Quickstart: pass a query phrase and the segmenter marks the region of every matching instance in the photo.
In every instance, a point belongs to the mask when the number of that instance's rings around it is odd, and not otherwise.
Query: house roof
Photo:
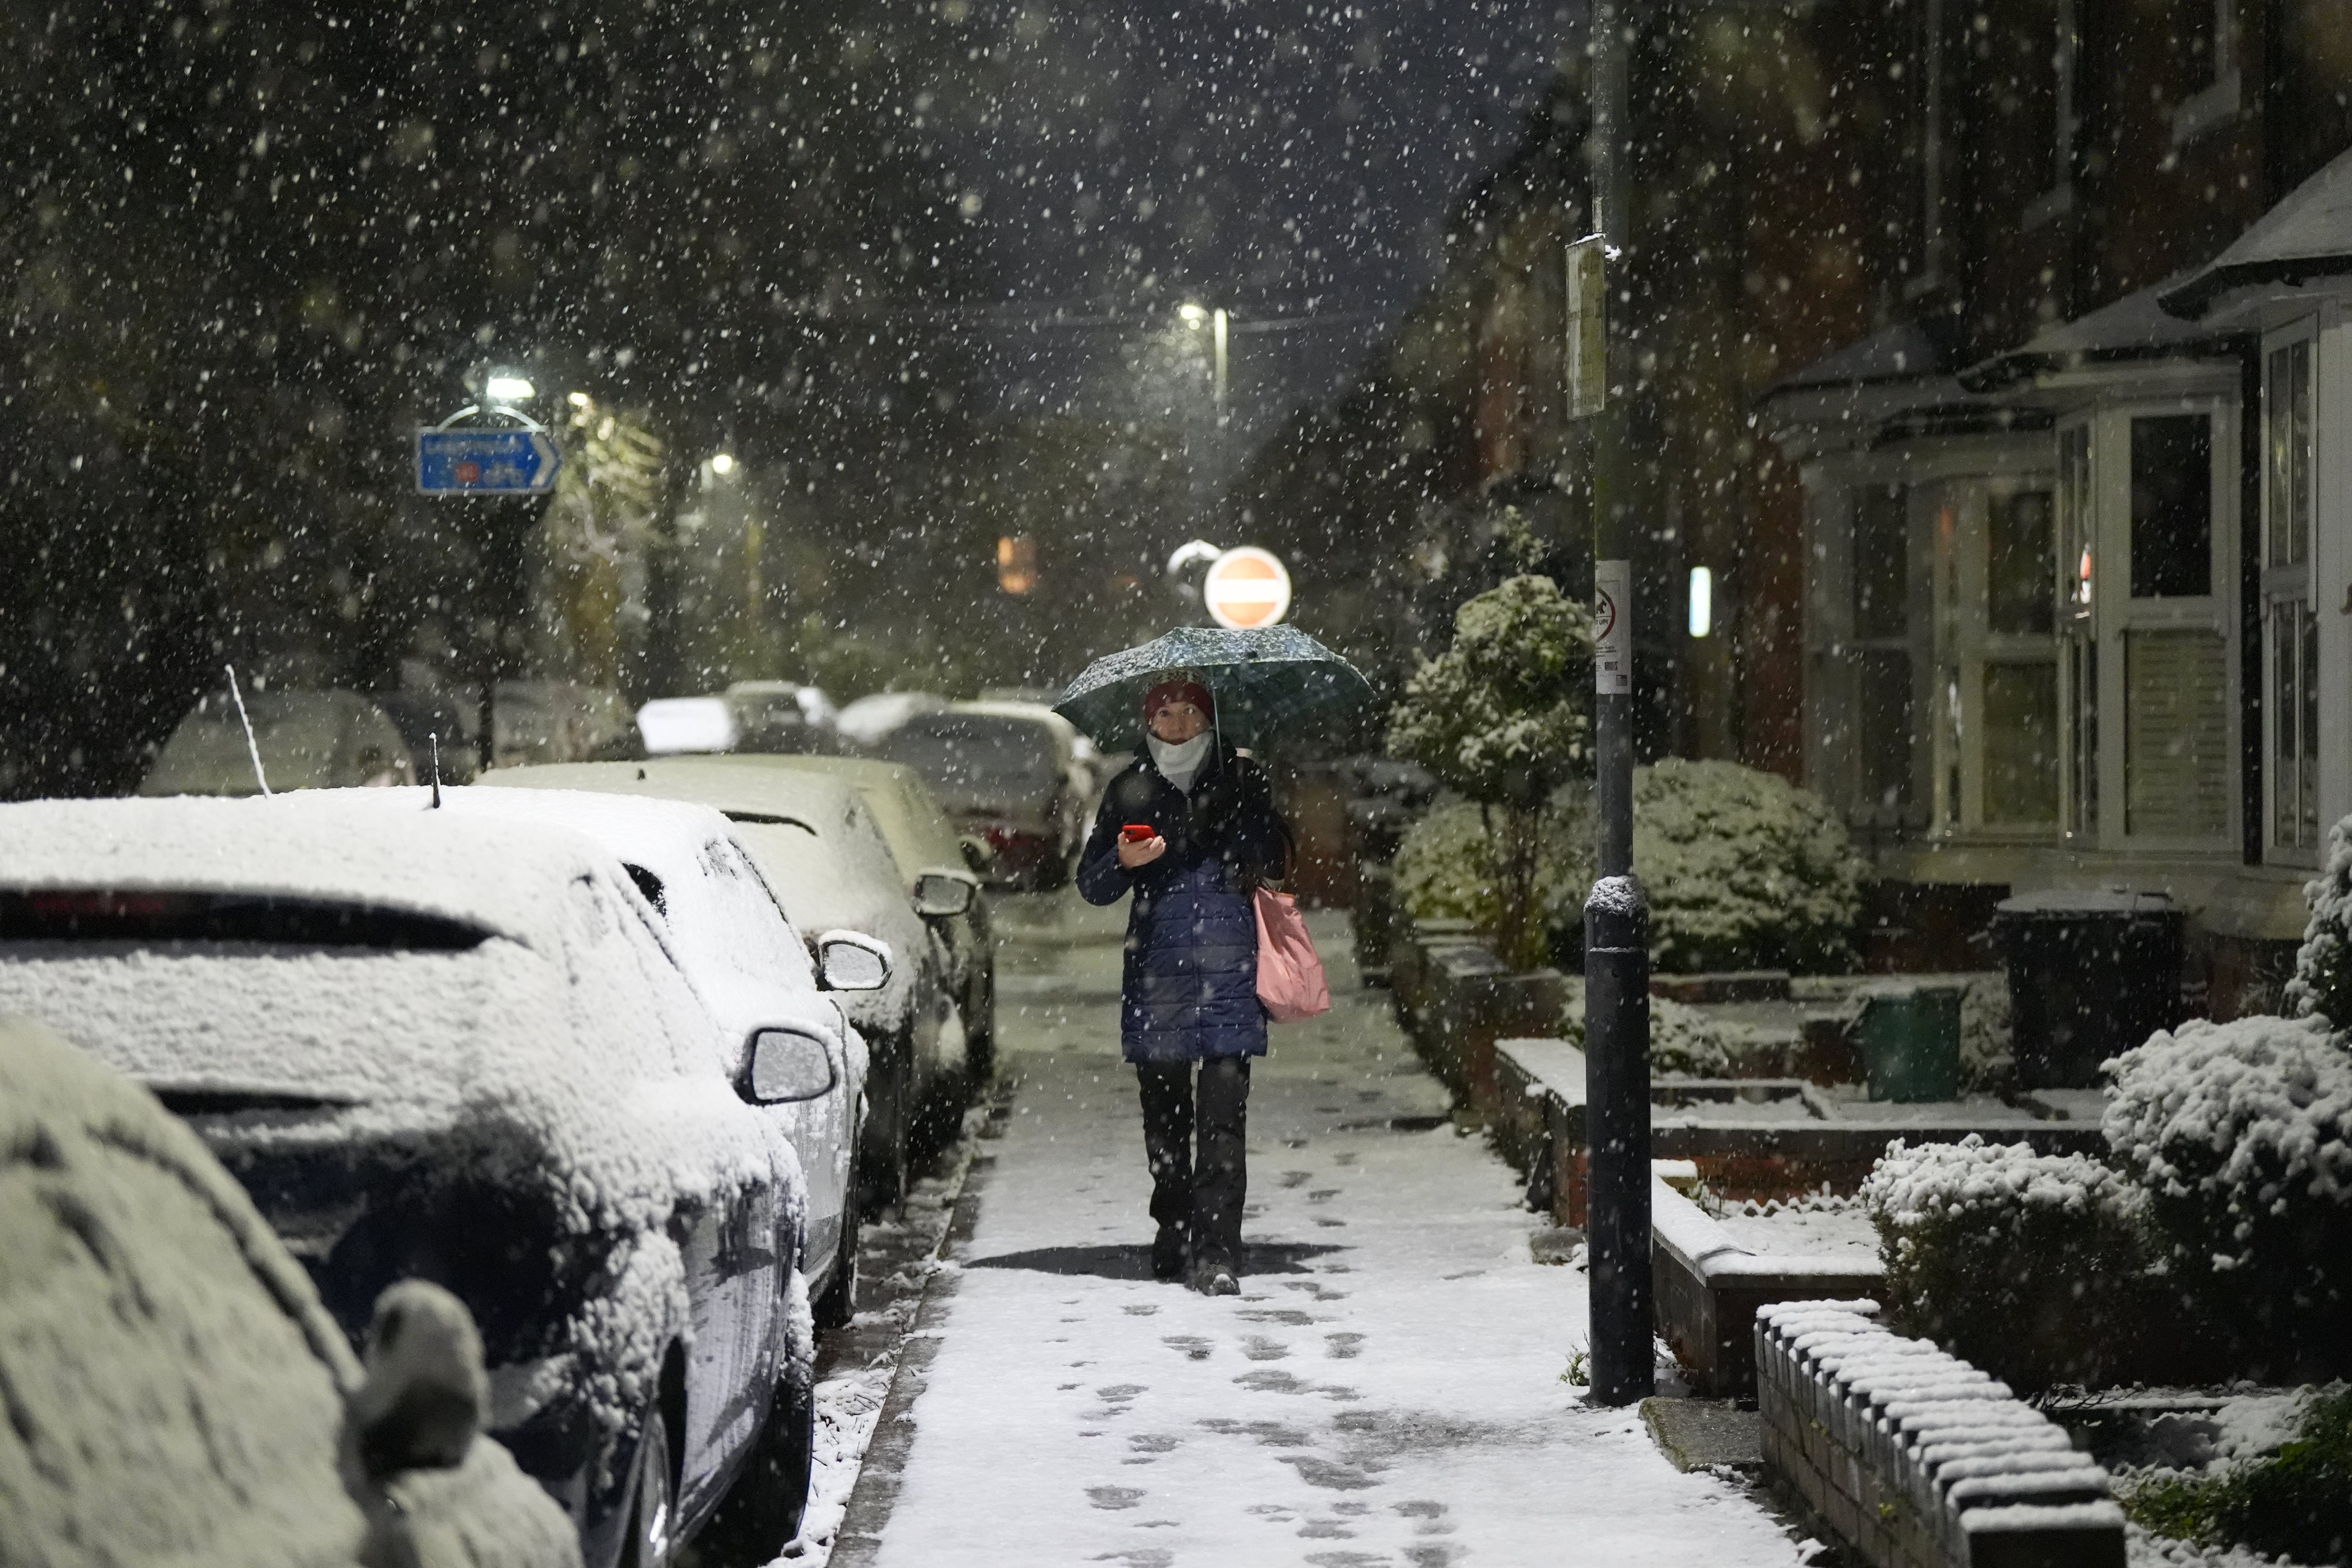
[[[2298,283],[2313,279],[2352,273],[2352,151],[2339,155],[2283,199],[2212,261],[2164,289],[2160,300],[2163,310],[2190,321],[2201,317],[2222,293],[2236,287],[2272,282]]]
[[[1907,321],[1884,329],[1849,343],[1780,379],[1764,392],[1766,400],[1785,395],[1901,382],[1925,382],[1951,370],[1947,352],[1921,321]]]
[[[2166,291],[2178,287],[2190,273],[2178,273],[2156,284],[2126,296],[2084,316],[2048,327],[2021,346],[1992,356],[1960,372],[1959,380],[1971,390],[1985,391],[2014,384],[2037,375],[2080,369],[2091,364],[2225,352],[2231,346],[2230,338],[2168,312],[2161,303]]]

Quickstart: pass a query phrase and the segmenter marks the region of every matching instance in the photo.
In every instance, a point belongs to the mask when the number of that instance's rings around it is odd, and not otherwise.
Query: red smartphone
[[[1132,844],[1139,844],[1148,842],[1158,836],[1158,830],[1150,824],[1129,824],[1122,826],[1121,840]]]

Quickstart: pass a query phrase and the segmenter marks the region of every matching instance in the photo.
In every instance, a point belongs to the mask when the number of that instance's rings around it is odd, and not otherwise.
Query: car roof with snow
[[[71,890],[224,893],[362,906],[442,919],[552,952],[562,945],[545,889],[613,865],[613,856],[573,829],[432,809],[430,790],[413,788],[313,792],[264,798],[188,797],[39,801],[0,805],[0,888],[19,891]]]
[[[572,789],[698,802],[727,815],[794,924],[811,934],[841,925],[885,937],[893,914],[907,914],[906,889],[871,812],[850,782],[803,769],[750,765],[732,758],[688,756],[652,759],[643,763],[572,763],[495,771],[478,781],[481,785],[558,790]]]
[[[748,768],[786,769],[842,778],[856,787],[872,813],[901,870],[909,881],[926,870],[965,871],[961,840],[929,786],[916,771],[905,764],[871,758],[808,754],[738,754],[709,759]]]
[[[727,817],[714,807],[671,799],[564,789],[465,788],[444,792],[451,810],[509,821],[553,825],[582,832],[621,860],[677,938],[677,961],[712,1004],[733,1011],[752,1004],[742,994],[746,988],[780,986],[813,994],[817,984],[807,951]]]

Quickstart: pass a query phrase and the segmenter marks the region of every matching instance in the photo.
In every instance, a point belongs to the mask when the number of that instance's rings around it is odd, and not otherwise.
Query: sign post
[[[1222,552],[1208,569],[1202,590],[1204,604],[1216,624],[1230,629],[1246,629],[1275,625],[1283,618],[1291,604],[1292,584],[1286,566],[1273,552],[1255,546],[1242,546]]]
[[[1631,378],[1627,346],[1607,331],[1611,223],[1631,247],[1625,185],[1629,126],[1626,0],[1595,0],[1590,35],[1596,41],[1592,191],[1596,235],[1570,252],[1571,405],[1591,417],[1597,638],[1595,668],[1597,879],[1585,904],[1590,1383],[1592,1399],[1608,1405],[1629,1405],[1654,1393],[1647,923],[1646,898],[1633,869],[1633,529],[1630,440],[1622,388]]]
[[[562,460],[551,435],[535,426],[523,429],[421,428],[415,432],[416,488],[429,495],[541,495],[551,490]]]

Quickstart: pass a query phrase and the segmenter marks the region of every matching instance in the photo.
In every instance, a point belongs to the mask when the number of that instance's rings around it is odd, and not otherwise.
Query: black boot
[[[1185,1227],[1180,1225],[1162,1225],[1157,1232],[1152,1247],[1152,1275],[1160,1282],[1171,1282],[1184,1278],[1189,1259],[1188,1237]]]

